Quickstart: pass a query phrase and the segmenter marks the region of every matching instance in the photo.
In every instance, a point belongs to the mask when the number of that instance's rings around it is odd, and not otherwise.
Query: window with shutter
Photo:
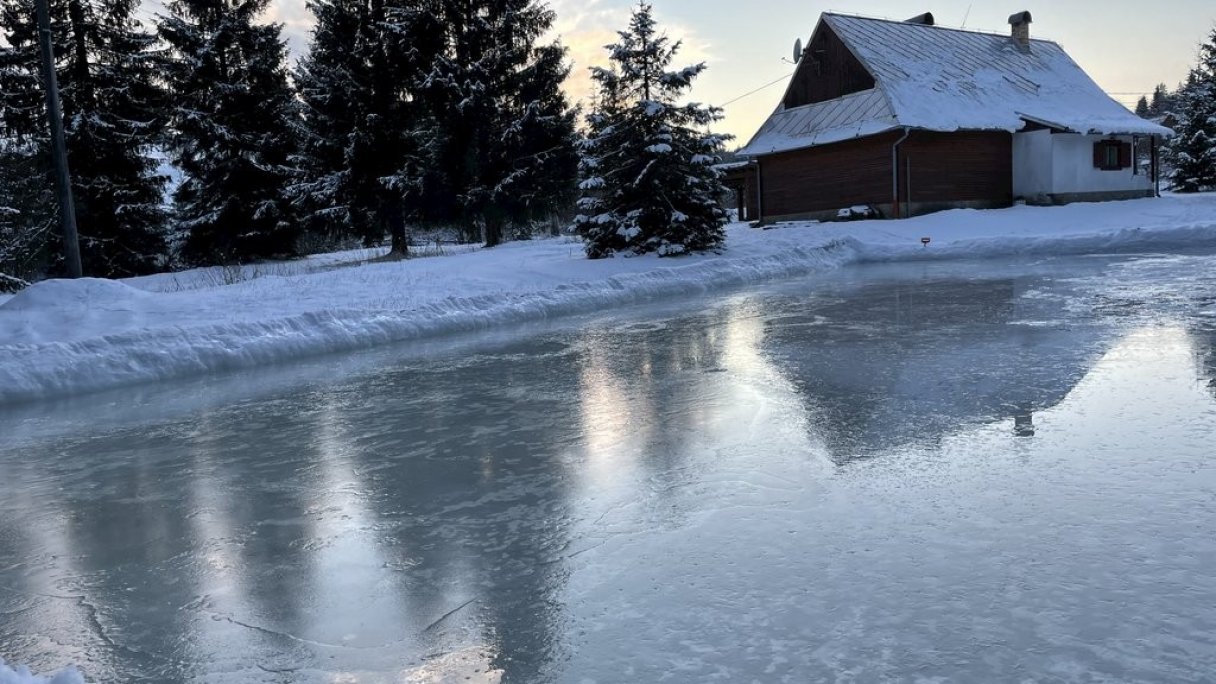
[[[1117,140],[1102,140],[1094,143],[1094,167],[1103,170],[1119,170],[1131,167],[1131,153],[1130,144],[1124,143]]]

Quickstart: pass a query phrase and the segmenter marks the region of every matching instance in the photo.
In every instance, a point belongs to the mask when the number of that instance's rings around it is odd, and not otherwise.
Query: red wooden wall
[[[899,131],[818,147],[762,157],[763,213],[766,218],[832,211],[856,205],[891,205],[893,200],[892,147],[903,134]],[[899,199],[901,204],[938,205],[966,202],[1012,203],[1012,135],[1006,132],[969,131],[950,133],[915,131],[901,144],[899,158]]]

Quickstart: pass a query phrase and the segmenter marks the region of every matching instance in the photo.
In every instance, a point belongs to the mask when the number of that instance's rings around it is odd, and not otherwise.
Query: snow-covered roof
[[[901,126],[881,90],[875,88],[824,102],[786,109],[783,105],[773,113],[757,135],[739,154],[746,155],[803,148],[877,134]]]
[[[875,88],[825,102],[791,108],[781,105],[740,153],[758,155],[809,147],[870,135],[897,128],[951,132],[959,130],[1022,130],[1030,122],[1066,131],[1091,134],[1173,135],[1170,129],[1140,118],[1106,94],[1055,41],[1033,40],[1026,50],[1012,36],[829,13],[824,13],[817,32],[829,27],[875,79]]]

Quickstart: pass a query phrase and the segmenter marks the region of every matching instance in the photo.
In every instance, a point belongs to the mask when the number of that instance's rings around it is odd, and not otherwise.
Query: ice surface
[[[57,674],[47,677],[33,675],[27,667],[22,666],[10,667],[0,656],[0,684],[85,684],[82,675],[73,667],[67,668]]]
[[[0,416],[0,653],[46,673],[73,662],[90,681],[482,683],[903,681],[1204,681],[1214,669],[1216,472],[1210,455],[1216,416],[1216,326],[1200,313],[1216,296],[1216,258],[1204,254],[873,264],[679,302],[660,310],[607,313],[536,335],[496,334],[497,343],[421,356],[405,352],[333,373],[323,359],[310,374],[272,384],[277,368],[122,391]],[[106,421],[106,405],[131,415]]]
[[[953,211],[900,222],[869,221],[837,225],[789,223],[763,232],[741,224],[729,227],[724,254],[670,259],[647,257],[587,261],[578,242],[564,239],[537,240],[448,257],[373,264],[297,275],[275,275],[177,291],[165,286],[174,279],[204,279],[196,273],[162,276],[115,283],[95,280],[41,283],[0,305],[0,403],[58,396],[207,373],[250,368],[289,359],[470,331],[629,304],[678,299],[709,291],[872,261],[924,260],[1191,248],[1216,243],[1216,194],[1140,201],[1047,208],[1026,206],[994,211]],[[933,238],[929,249],[921,245],[922,236]]]

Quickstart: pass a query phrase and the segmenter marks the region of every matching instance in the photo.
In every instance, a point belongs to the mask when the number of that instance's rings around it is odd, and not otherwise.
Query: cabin
[[[730,169],[729,182],[740,193],[739,204],[743,219],[765,222],[838,218],[857,206],[894,219],[946,209],[1007,207],[1018,201],[1043,205],[1150,197],[1159,195],[1159,145],[1172,130],[1141,118],[1108,96],[1055,42],[1030,38],[1031,13],[1021,12],[1010,17],[1011,34],[999,34],[939,27],[930,13],[903,22],[832,13],[823,14],[806,48],[796,45],[797,68],[777,108],[740,153],[749,167]]]

